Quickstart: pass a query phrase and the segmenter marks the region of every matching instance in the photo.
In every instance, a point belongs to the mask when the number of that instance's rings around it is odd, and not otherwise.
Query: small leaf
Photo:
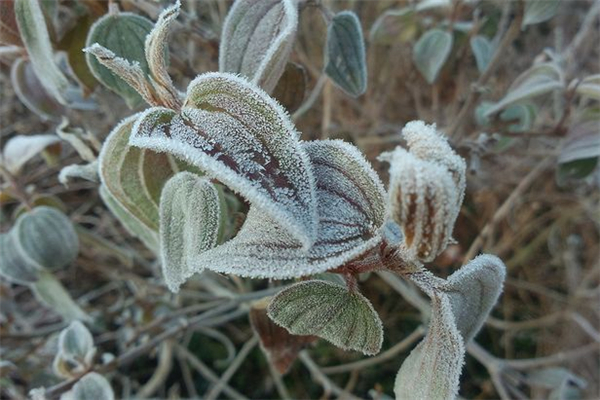
[[[108,381],[101,375],[95,372],[90,372],[78,381],[69,392],[66,393],[61,396],[61,400],[96,400],[100,399],[105,400],[115,400],[114,393]]]
[[[438,400],[455,399],[458,390],[464,355],[464,346],[463,341],[455,325],[450,301],[445,294],[441,293],[432,298],[432,314],[429,329],[425,338],[417,346],[404,361],[396,377],[394,388],[396,399],[401,400],[425,399],[432,400]]]
[[[535,65],[520,75],[512,84],[504,98],[486,110],[485,116],[490,116],[509,106],[519,102],[557,90],[564,90],[564,82],[562,70],[558,66],[553,63],[544,63]]]
[[[61,115],[65,114],[65,108],[52,97],[46,90],[38,78],[31,63],[22,58],[18,58],[13,64],[11,68],[11,83],[19,100],[30,110],[44,120],[59,120]]]
[[[335,84],[351,96],[358,97],[366,91],[367,83],[367,77],[366,60],[363,35],[360,21],[354,12],[348,11],[342,11],[334,16],[328,27],[325,59],[326,59],[325,71]]]
[[[487,318],[489,313],[496,302],[501,292],[506,273],[506,268],[500,259],[491,255],[480,255],[451,275],[443,288],[450,301],[457,329],[462,336],[465,344],[469,342],[479,330]]]
[[[146,37],[152,29],[154,24],[149,19],[130,13],[122,12],[114,14],[107,14],[95,22],[90,29],[86,41],[86,48],[96,43],[111,51],[115,55],[139,66],[146,76],[151,72],[147,63],[143,44]],[[86,58],[89,67],[95,78],[108,88],[121,96],[130,108],[135,108],[144,102],[135,89],[104,66],[88,52]]]
[[[75,178],[82,179],[92,182],[99,182],[98,171],[98,163],[99,162],[95,161],[90,163],[82,165],[73,164],[62,168],[59,173],[58,178],[60,183],[67,187],[71,180]]]
[[[417,68],[430,85],[434,82],[447,59],[452,48],[453,38],[450,33],[437,29],[431,29],[421,36],[421,37],[414,46],[413,51],[413,60]]]
[[[286,67],[281,77],[273,91],[272,95],[288,112],[292,112],[299,108],[305,97],[307,83],[306,70],[300,65],[295,63],[289,62]]]
[[[69,326],[61,331],[58,342],[58,351],[53,363],[53,368],[56,375],[68,379],[76,376],[87,370],[92,364],[96,351],[92,335],[88,330],[81,322],[76,320],[72,322]]]
[[[56,135],[48,134],[42,135],[34,135],[28,136],[18,135],[8,140],[3,149],[1,161],[5,168],[13,175],[18,175],[21,169],[27,162],[40,153],[47,147],[53,144],[60,142],[60,140]]]
[[[285,328],[291,333],[297,335],[315,335],[327,340],[345,350],[356,350],[368,355],[374,355],[380,351],[383,339],[383,330],[381,320],[369,301],[358,292],[351,292],[346,288],[329,282],[312,280],[301,282],[279,292],[270,303],[267,310],[269,317],[277,324]]]
[[[63,140],[69,143],[76,151],[82,159],[90,163],[96,161],[96,157],[93,152],[93,150],[84,141],[84,139],[90,140],[90,136],[94,141],[93,135],[89,132],[86,133],[83,129],[69,126],[69,120],[63,116],[63,120],[56,130],[57,135]]]
[[[199,76],[189,86],[186,100],[180,114],[165,108],[152,108],[143,113],[134,126],[130,140],[130,144],[160,152],[165,151],[182,158],[210,174],[260,208],[271,217],[280,219],[282,225],[289,230],[308,248],[314,241],[316,234],[316,204],[313,178],[308,159],[298,140],[298,134],[285,111],[262,90],[242,79],[229,74],[210,73]]]
[[[214,185],[208,180],[188,172],[180,172],[174,176],[166,183],[161,195],[160,208],[160,232],[162,267],[164,277],[167,285],[172,292],[177,292],[182,284],[193,274],[202,272],[202,266],[193,262],[193,257],[211,248],[216,246],[221,222],[221,212],[219,194]]]
[[[574,161],[579,160],[592,158],[600,156],[600,142],[599,125],[600,121],[593,119],[592,120],[573,123],[569,128],[566,139],[558,159],[558,164],[563,164]]]
[[[494,49],[493,45],[490,40],[485,37],[480,35],[475,35],[477,36],[472,37],[470,41],[471,48],[476,60],[477,67],[480,73],[483,73],[486,69],[494,53]]]
[[[513,121],[517,122],[508,126],[508,131],[514,133],[521,133],[530,130],[536,117],[537,111],[535,106],[530,103],[520,103],[508,107],[500,113],[500,120],[506,122]]]
[[[557,180],[559,185],[563,185],[567,180],[574,179],[582,179],[586,177],[592,173],[596,168],[598,164],[599,158],[597,157],[591,157],[576,160],[559,164],[557,171]]]
[[[576,91],[579,95],[583,96],[597,100],[600,100],[600,74],[595,74],[597,75],[592,75],[587,77],[581,81],[579,85],[576,87]]]
[[[0,234],[0,252],[2,255],[0,258],[0,275],[13,282],[24,285],[32,283],[38,280],[40,272],[45,268],[29,257],[23,251],[19,246],[15,238],[14,229],[6,233]]]
[[[271,0],[258,2],[251,0],[237,0],[229,12],[224,23],[219,52],[219,71],[240,74],[269,93],[273,90],[283,72],[294,44],[298,25],[298,13],[296,1],[292,0]]]
[[[547,21],[555,16],[560,4],[560,0],[525,0],[525,11],[521,27],[523,30],[526,26]]]
[[[396,43],[406,43],[412,41],[418,32],[419,27],[417,18],[415,18],[415,10],[409,6],[404,8],[389,10],[380,15],[371,27],[369,38],[370,42],[385,45],[392,45]]]
[[[38,280],[31,285],[31,288],[38,300],[54,311],[68,321],[76,320],[91,321],[90,317],[78,306],[60,282],[48,271],[42,271]]]

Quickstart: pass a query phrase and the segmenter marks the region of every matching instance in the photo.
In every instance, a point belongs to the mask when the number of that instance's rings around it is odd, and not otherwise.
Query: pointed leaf
[[[451,275],[447,280],[444,290],[449,298],[457,328],[461,335],[465,344],[469,342],[479,330],[487,318],[489,313],[495,304],[501,292],[506,272],[506,268],[500,259],[491,255],[480,255]]]
[[[310,275],[332,269],[356,258],[375,246],[380,242],[379,230],[383,224],[385,212],[384,199],[385,193],[378,176],[357,148],[345,142],[328,140],[303,144],[309,155],[316,179],[319,228],[319,234],[314,245],[306,252],[299,241],[286,230],[279,221],[264,213],[260,208],[252,207],[240,232],[231,240],[200,255],[195,262],[204,267],[219,272],[251,277],[265,277],[280,279]]]
[[[53,144],[60,142],[60,140],[56,135],[48,134],[38,135],[25,136],[21,135],[15,136],[8,140],[3,148],[1,161],[5,168],[13,175],[18,175],[22,167],[31,159],[41,152],[47,147]]]
[[[427,81],[431,84],[435,81],[446,60],[447,60],[453,45],[453,38],[450,33],[437,29],[431,29],[421,36],[421,37],[414,46],[413,51],[413,60],[417,68]]]
[[[88,33],[86,44],[88,48],[97,43],[109,50],[117,56],[138,65],[146,76],[150,71],[146,60],[144,48],[144,40],[152,29],[154,24],[146,18],[127,12],[114,13],[108,13],[93,24]],[[106,87],[123,97],[129,107],[134,108],[144,103],[135,89],[100,63],[89,51],[86,56],[87,62],[93,75]]]
[[[483,73],[486,69],[494,53],[494,49],[493,45],[491,41],[485,37],[480,35],[475,35],[477,36],[472,37],[470,41],[471,48],[476,60],[477,67],[480,73]]]
[[[333,81],[340,88],[353,97],[358,97],[366,91],[367,83],[367,77],[366,60],[363,35],[360,21],[354,12],[348,11],[342,11],[334,16],[328,27],[326,50],[326,61],[325,72]]]
[[[289,112],[293,112],[298,109],[304,100],[306,92],[307,80],[306,71],[301,65],[290,62],[287,64],[284,72],[273,91],[272,96],[274,98]]]
[[[308,159],[298,140],[298,134],[284,110],[262,90],[240,78],[228,74],[210,73],[199,76],[190,84],[185,104],[180,114],[164,108],[153,108],[143,113],[134,126],[130,141],[132,145],[173,154],[186,160],[202,169],[239,193],[270,216],[276,219],[308,248],[314,241],[316,234],[316,206],[314,182]]]
[[[298,27],[298,7],[295,0],[266,0],[259,2],[251,0],[237,0],[229,12],[224,23],[219,52],[219,71],[240,74],[270,93],[276,85],[285,67],[295,41],[296,32]]]
[[[6,233],[0,234],[0,252],[2,255],[0,258],[0,275],[13,282],[24,285],[32,283],[38,280],[40,272],[45,268],[38,263],[26,255],[19,246],[15,238],[14,229]]]
[[[87,374],[76,383],[70,391],[61,396],[61,400],[96,400],[100,399],[107,400],[115,400],[114,393],[108,381],[101,375],[95,372],[92,372]]]
[[[560,0],[525,0],[525,10],[522,25],[522,29],[529,25],[545,22],[555,16],[560,4]]]
[[[203,268],[192,261],[193,257],[215,246],[217,242],[221,219],[221,214],[219,194],[214,185],[208,180],[188,172],[181,172],[172,177],[166,184],[163,190],[160,203],[160,231],[162,266],[164,278],[170,290],[177,293],[179,286],[193,274],[202,272]]]
[[[90,317],[78,306],[60,282],[48,271],[44,271],[40,273],[40,278],[30,286],[38,300],[57,313],[62,316],[64,320],[70,321],[75,320],[89,321]]]
[[[453,399],[457,396],[464,355],[464,346],[463,341],[455,325],[449,298],[442,293],[432,298],[432,312],[429,330],[425,338],[417,346],[404,361],[396,377],[394,389],[396,399],[403,400],[423,399],[434,400],[442,400]]]
[[[327,340],[345,350],[356,350],[368,355],[374,355],[380,351],[383,339],[383,329],[381,320],[369,301],[358,292],[350,292],[347,288],[329,282],[313,280],[301,282],[279,292],[270,303],[267,310],[269,317],[276,323],[296,335],[315,335]]]

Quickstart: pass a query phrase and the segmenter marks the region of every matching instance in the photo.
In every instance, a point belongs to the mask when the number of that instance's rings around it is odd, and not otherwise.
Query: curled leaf
[[[298,23],[298,15],[297,4],[295,0],[268,0],[257,2],[250,0],[237,0],[229,12],[224,23],[219,53],[219,72],[238,73],[270,93],[276,85],[283,72],[294,44]]]
[[[448,32],[437,29],[431,29],[421,36],[421,37],[414,46],[413,51],[413,59],[417,68],[430,84],[434,82],[447,59],[452,48],[453,40],[452,35]]]
[[[78,381],[69,392],[67,392],[61,396],[61,400],[95,400],[99,399],[108,400],[115,400],[114,393],[108,381],[101,375],[95,372],[90,372]]]
[[[364,41],[360,21],[354,12],[348,11],[342,11],[334,16],[329,25],[327,35],[325,72],[333,81],[338,86],[351,96],[357,97],[366,92],[367,82],[366,58],[365,54]]]
[[[56,135],[48,134],[41,135],[36,135],[26,136],[20,135],[13,137],[7,141],[2,151],[2,156],[0,160],[4,166],[11,174],[15,175],[19,174],[20,170],[27,162],[40,153],[47,147],[56,143],[60,142],[60,140]]]
[[[345,350],[353,350],[360,351],[367,355],[374,355],[380,351],[383,339],[383,329],[381,320],[369,301],[358,292],[350,292],[347,288],[329,282],[313,280],[301,282],[279,292],[272,300],[268,307],[267,312],[270,318],[277,324],[285,328],[291,333],[297,335],[315,335],[327,340]]]
[[[67,187],[71,180],[75,178],[82,179],[93,182],[98,182],[98,164],[97,160],[87,164],[81,165],[74,164],[63,167],[59,173],[58,178],[59,182]]]

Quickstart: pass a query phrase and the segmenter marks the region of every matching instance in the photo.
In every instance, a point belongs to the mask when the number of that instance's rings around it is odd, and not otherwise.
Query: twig
[[[561,58],[566,61],[567,65],[566,69],[568,74],[576,70],[582,59],[581,55],[588,53],[582,48],[587,41],[589,41],[593,44],[596,40],[591,39],[595,33],[595,24],[600,14],[600,1],[595,0],[591,8],[587,13],[577,33],[571,42],[562,53]]]
[[[166,340],[161,346],[158,357],[158,363],[157,367],[148,381],[138,392],[136,396],[140,398],[147,398],[152,396],[165,381],[172,368],[173,352],[173,340]]]
[[[504,363],[509,366],[516,369],[530,369],[549,366],[563,363],[577,359],[583,356],[588,355],[592,352],[596,352],[600,351],[600,347],[598,343],[591,343],[572,350],[559,352],[549,356],[529,359],[507,360],[503,360]]]
[[[267,358],[267,363],[271,374],[273,378],[278,393],[282,400],[290,400],[291,398],[288,390],[283,381],[281,374],[276,369],[271,361]]]
[[[349,393],[346,392],[329,379],[323,372],[315,362],[311,359],[306,350],[304,350],[299,353],[299,357],[302,362],[310,372],[314,380],[318,381],[323,387],[326,391],[332,392],[338,396],[342,398],[347,399],[358,400],[358,398]]]
[[[182,374],[185,386],[187,390],[188,396],[191,398],[199,398],[195,385],[190,369],[190,368],[183,355],[178,352],[177,355],[178,361]]]

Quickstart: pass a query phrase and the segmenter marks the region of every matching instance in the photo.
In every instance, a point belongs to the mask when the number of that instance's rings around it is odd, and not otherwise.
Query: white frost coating
[[[40,135],[32,135],[28,136],[20,135],[13,137],[7,141],[4,147],[0,161],[9,172],[14,175],[18,174],[23,166],[32,158],[42,151],[47,147],[60,141],[58,136],[51,134],[44,134]]]
[[[284,70],[295,40],[298,22],[297,0],[264,0],[260,2],[249,0],[237,0],[228,14],[224,24],[219,53],[219,71],[224,72],[240,73],[269,93],[273,90]]]
[[[328,140],[305,143],[304,147],[309,155],[316,179],[319,228],[317,240],[308,253],[302,250],[302,244],[276,220],[271,217],[258,207],[252,207],[241,230],[235,238],[198,256],[193,262],[215,271],[249,277],[283,279],[315,274],[337,267],[356,258],[380,243],[380,229],[383,224],[385,215],[385,191],[377,175],[360,151],[350,144],[339,141]]]
[[[273,218],[307,249],[311,247],[316,238],[317,222],[315,183],[309,160],[298,139],[298,133],[283,108],[262,90],[241,78],[228,74],[210,73],[199,76],[190,84],[185,104],[180,114],[164,108],[152,108],[143,113],[134,125],[129,144],[136,146],[173,154],[202,169],[245,197],[252,204]]]
[[[90,163],[81,165],[76,164],[72,164],[62,168],[58,175],[58,179],[60,183],[67,187],[72,178],[79,178],[94,182],[98,182],[98,161],[96,160]]]
[[[192,261],[193,257],[215,246],[217,241],[221,217],[220,201],[217,189],[209,180],[188,172],[181,172],[172,177],[165,185],[160,199],[160,229],[162,270],[167,285],[171,291],[177,292],[182,284],[195,273],[200,273],[204,268],[199,264]]]

